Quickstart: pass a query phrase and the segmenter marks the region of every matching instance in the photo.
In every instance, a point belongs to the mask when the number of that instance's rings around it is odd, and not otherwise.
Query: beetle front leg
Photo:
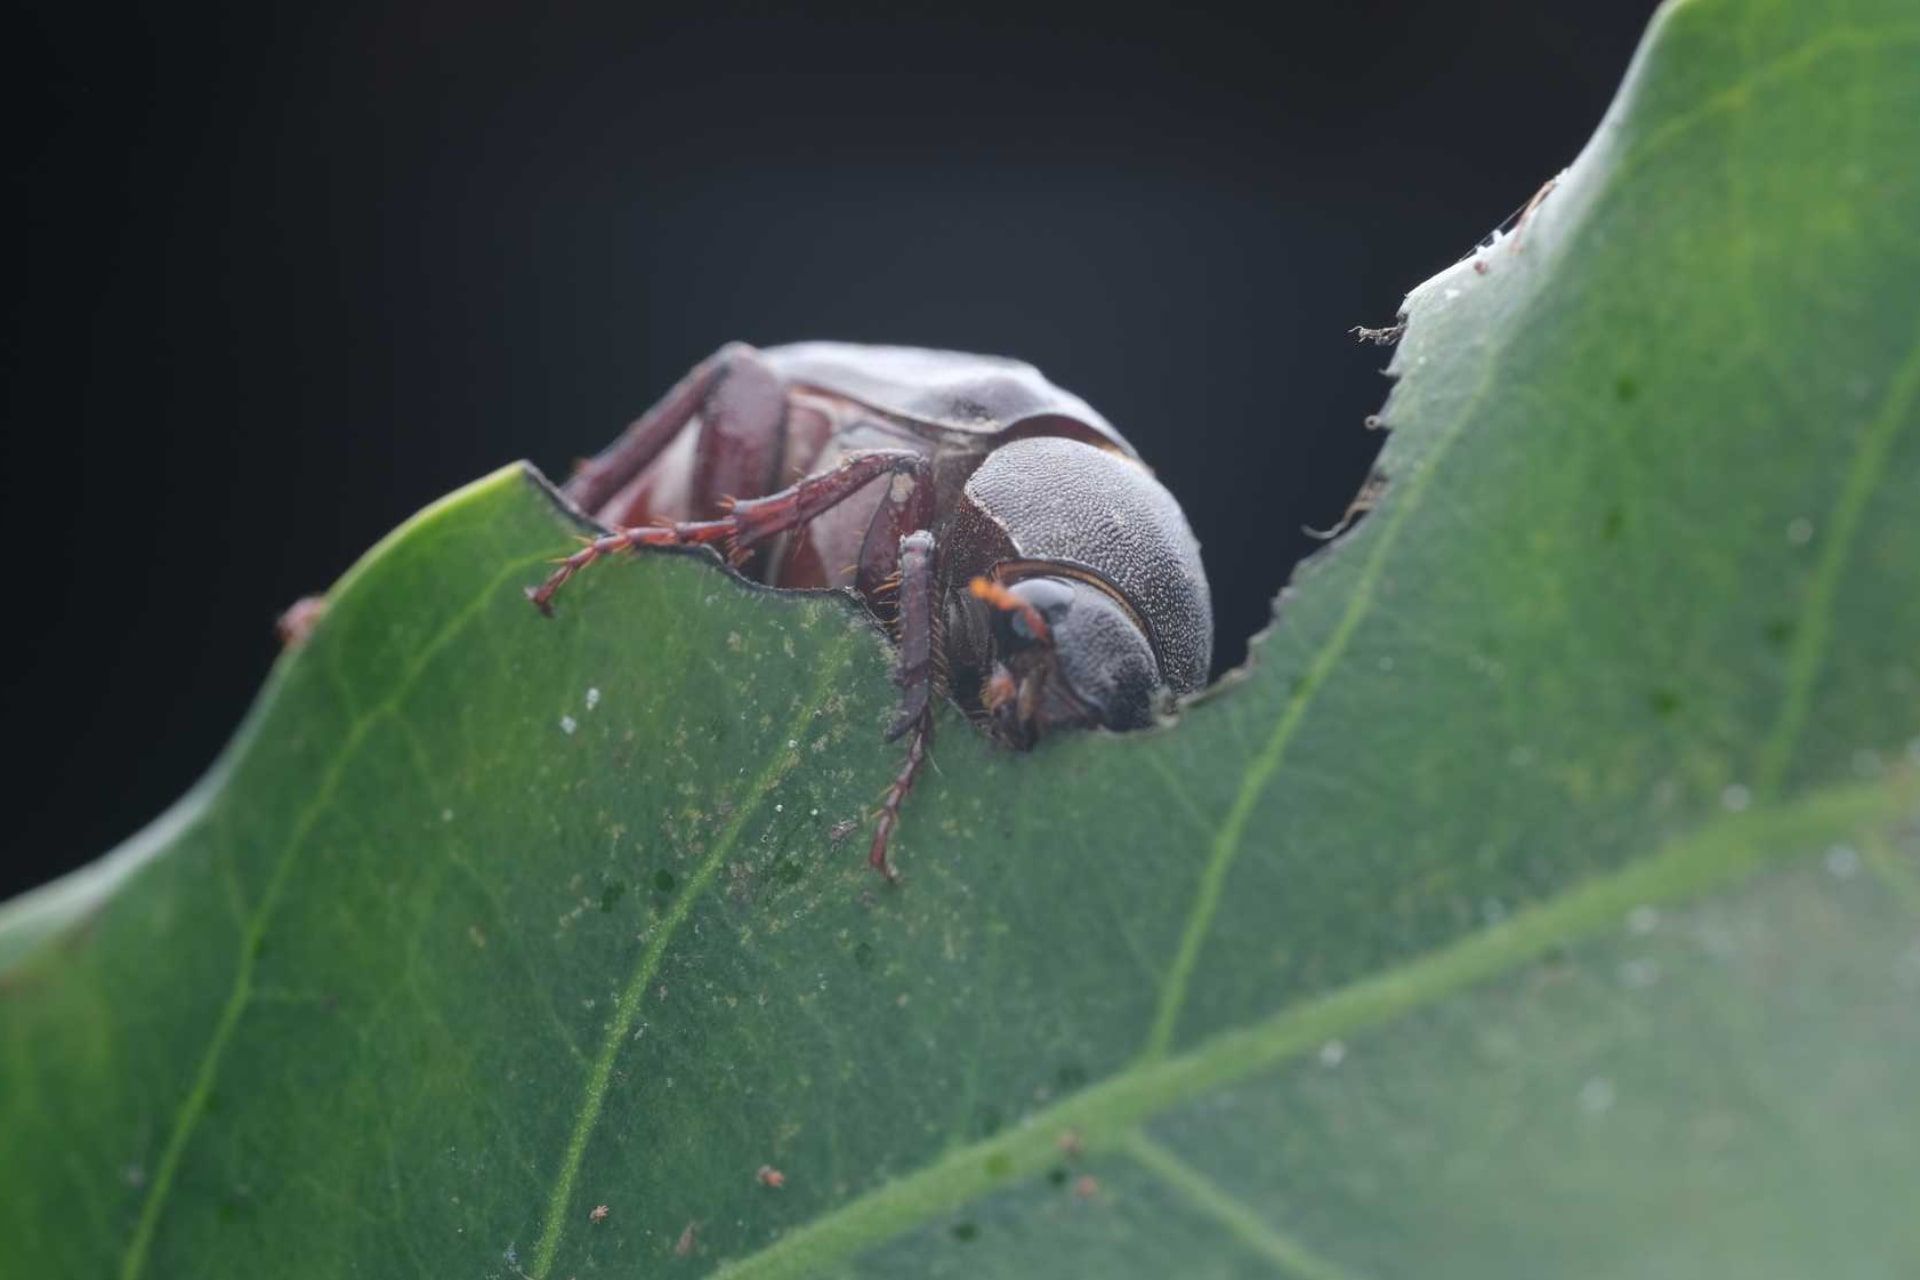
[[[914,725],[905,760],[890,786],[877,820],[869,854],[869,864],[892,884],[898,884],[900,878],[889,857],[889,847],[892,834],[898,824],[901,809],[930,750],[933,738],[933,718],[930,712],[922,715]]]
[[[943,661],[940,643],[935,538],[931,532],[921,528],[899,541],[899,580],[897,602],[897,649],[894,679],[900,693],[900,706],[886,737],[891,741],[911,732],[906,759],[889,788],[878,817],[870,850],[870,865],[893,883],[899,880],[888,856],[888,847],[903,805],[932,744],[934,699]]]
[[[939,642],[934,556],[937,550],[933,533],[923,528],[907,535],[898,543],[897,640],[894,680],[900,694],[900,706],[885,738],[889,741],[897,740],[929,713],[943,657]]]
[[[529,599],[544,613],[550,613],[552,596],[574,575],[604,555],[648,546],[657,547],[720,545],[731,558],[768,539],[797,528],[849,498],[884,474],[924,472],[929,465],[924,455],[910,450],[871,450],[848,454],[837,468],[808,477],[786,489],[765,496],[732,502],[728,514],[718,519],[626,528],[599,538],[585,539],[581,550],[558,561],[555,570],[540,586],[526,589]]]

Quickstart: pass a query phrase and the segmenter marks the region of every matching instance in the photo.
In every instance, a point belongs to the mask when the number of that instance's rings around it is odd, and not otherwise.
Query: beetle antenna
[[[1525,201],[1456,261],[1456,265],[1498,245],[1503,239],[1511,241],[1511,251],[1518,252],[1520,235],[1529,217],[1556,187],[1567,170],[1563,169],[1550,177]]]
[[[1386,489],[1387,479],[1385,473],[1375,468],[1335,525],[1325,531],[1302,525],[1302,531],[1317,540],[1325,541],[1333,539],[1350,528],[1359,517],[1374,509]]]

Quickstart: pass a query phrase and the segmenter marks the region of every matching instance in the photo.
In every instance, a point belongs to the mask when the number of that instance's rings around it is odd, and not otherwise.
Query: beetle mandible
[[[718,546],[738,569],[774,586],[851,589],[894,635],[899,706],[887,737],[908,739],[907,754],[879,810],[870,849],[870,863],[891,881],[897,878],[887,850],[904,802],[931,746],[936,698],[945,694],[1002,745],[1025,750],[1057,726],[1145,727],[1175,698],[1201,688],[1211,661],[1212,611],[1198,544],[1180,507],[1115,428],[1086,403],[1017,360],[913,348],[808,342],[759,350],[736,342],[703,361],[599,455],[581,464],[562,491],[583,513],[614,532],[588,540],[527,595],[545,613],[565,581],[605,554],[651,546]]]

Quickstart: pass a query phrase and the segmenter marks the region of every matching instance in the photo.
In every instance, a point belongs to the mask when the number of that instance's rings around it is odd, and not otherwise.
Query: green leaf
[[[893,769],[884,642],[844,600],[782,596],[736,582],[699,557],[645,556],[595,570],[545,623],[519,597],[572,527],[519,471],[501,472],[423,512],[347,576],[310,645],[283,663],[225,759],[173,813],[97,866],[0,912],[0,1274],[28,1276],[1066,1276],[1915,1275],[1920,1253],[1920,385],[1920,23],[1901,0],[1695,2],[1665,9],[1599,135],[1514,234],[1416,291],[1397,368],[1379,507],[1296,579],[1247,671],[1159,733],[1060,738],[1028,758],[995,753],[951,715],[896,849],[907,886],[885,889],[851,837]]]

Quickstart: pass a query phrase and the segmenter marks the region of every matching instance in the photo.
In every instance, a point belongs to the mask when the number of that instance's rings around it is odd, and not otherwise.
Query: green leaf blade
[[[1238,1275],[1739,1274],[1897,1274],[1920,1258],[1903,1190],[1920,1179],[1909,1079],[1920,1054],[1920,791],[1920,84],[1920,28],[1891,0],[1834,6],[1699,1],[1665,9],[1595,142],[1513,234],[1415,292],[1391,401],[1381,506],[1296,579],[1249,670],[1157,734],[1065,737],[1026,759],[994,753],[951,716],[899,841],[907,887],[891,892],[864,868],[860,823],[892,773],[885,644],[845,602],[750,589],[693,556],[627,559],[582,578],[545,623],[519,597],[571,525],[513,469],[428,510],[348,575],[309,646],[283,664],[224,763],[174,814],[94,871],[0,912],[0,1269],[31,1274]]]

